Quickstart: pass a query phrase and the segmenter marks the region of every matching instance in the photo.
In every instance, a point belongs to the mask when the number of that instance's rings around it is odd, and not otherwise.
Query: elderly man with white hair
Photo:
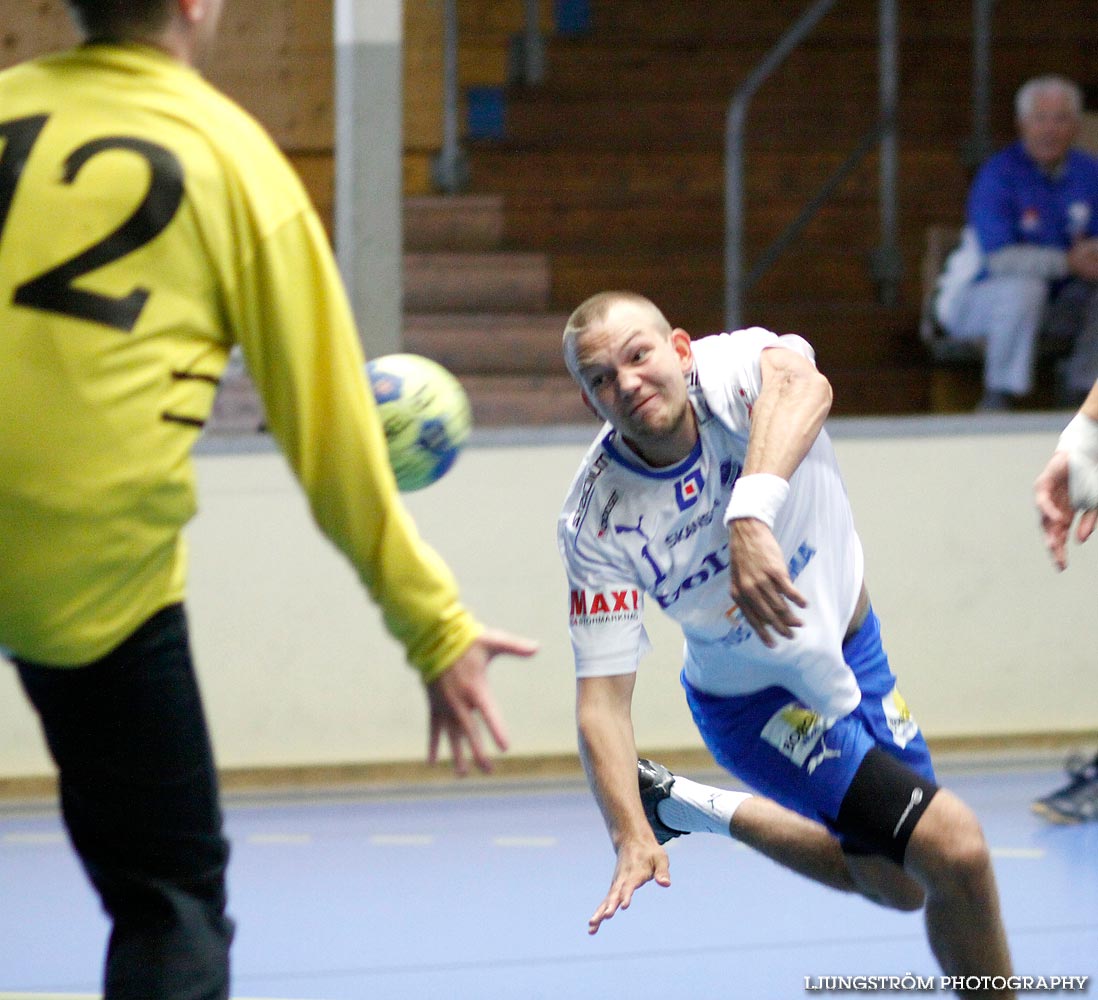
[[[978,172],[968,197],[965,227],[960,246],[951,254],[939,283],[935,310],[942,326],[953,338],[986,340],[984,388],[980,409],[1005,410],[1032,391],[1037,337],[1046,336],[1070,344],[1071,353],[1064,366],[1059,391],[1063,402],[1078,405],[1098,375],[1098,159],[1075,147],[1082,119],[1082,95],[1078,85],[1058,75],[1034,77],[1018,90],[1015,103],[1019,139],[989,159]]]

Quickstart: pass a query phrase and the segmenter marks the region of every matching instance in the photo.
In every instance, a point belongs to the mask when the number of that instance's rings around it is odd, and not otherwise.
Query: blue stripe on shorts
[[[854,672],[863,696],[855,711],[829,725],[820,716],[800,704],[788,690],[776,686],[743,696],[721,697],[701,692],[681,677],[695,722],[714,760],[754,790],[811,819],[824,823],[832,830],[842,802],[865,755],[876,744],[932,782],[935,776],[926,742],[914,722],[892,698],[895,682],[881,640],[879,620],[871,608],[861,628],[843,646],[844,659]]]

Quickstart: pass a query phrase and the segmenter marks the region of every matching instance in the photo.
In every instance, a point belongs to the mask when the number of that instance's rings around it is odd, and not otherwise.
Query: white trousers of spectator
[[[987,390],[1021,396],[1028,394],[1033,386],[1036,344],[1048,296],[1049,286],[1045,279],[1022,275],[991,276],[971,285],[960,294],[952,305],[952,316],[943,316],[944,325],[951,336],[960,339],[986,341],[984,376],[984,385]]]

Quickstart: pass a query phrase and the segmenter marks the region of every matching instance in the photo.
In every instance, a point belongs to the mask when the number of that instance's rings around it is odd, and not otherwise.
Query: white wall
[[[1097,635],[1098,540],[1074,552],[1068,573],[1053,573],[1040,543],[1029,490],[1067,416],[835,421],[831,426],[866,550],[868,581],[903,693],[930,738],[1098,730],[1098,677],[1093,652]],[[419,760],[426,748],[425,713],[421,688],[340,556],[318,534],[280,456],[263,446],[215,450],[212,444],[197,458],[203,509],[192,525],[191,620],[198,661],[220,764],[225,767]],[[499,661],[492,675],[517,755],[573,753],[572,670],[565,623],[566,593],[553,538],[558,507],[589,436],[564,433],[470,447],[446,480],[406,499],[423,532],[457,571],[468,604],[486,622],[540,638],[542,650],[532,661]],[[634,710],[638,740],[645,748],[699,747],[677,680],[681,643],[675,630],[656,610],[648,613],[654,652],[642,665]],[[9,670],[0,671],[0,778],[50,773],[35,724]]]

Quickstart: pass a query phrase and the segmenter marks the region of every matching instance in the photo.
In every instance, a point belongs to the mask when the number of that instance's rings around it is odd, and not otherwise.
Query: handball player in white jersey
[[[581,756],[618,856],[610,890],[589,921],[590,933],[631,902],[634,891],[648,881],[671,884],[664,842],[682,833],[707,831],[733,836],[810,878],[898,909],[924,909],[930,943],[944,971],[952,975],[1008,977],[1010,961],[988,849],[976,816],[956,796],[938,787],[924,739],[897,690],[863,580],[863,554],[833,449],[824,429],[832,393],[805,340],[756,328],[699,339],[671,326],[653,302],[629,292],[606,292],[588,299],[572,314],[564,335],[564,358],[590,406],[607,422],[581,464],[561,513],[557,538],[569,580],[570,626],[578,679],[577,715]],[[630,709],[636,669],[649,646],[643,623],[644,604],[655,604],[679,623],[685,636],[682,682],[695,722],[713,757],[760,795],[703,786],[637,758]]]

